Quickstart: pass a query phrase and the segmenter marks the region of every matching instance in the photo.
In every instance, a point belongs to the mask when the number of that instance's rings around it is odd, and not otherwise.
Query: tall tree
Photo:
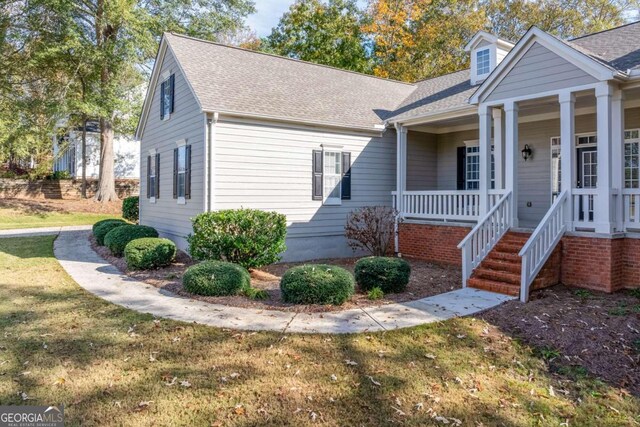
[[[284,56],[355,71],[364,72],[370,72],[371,64],[367,49],[367,40],[361,29],[362,15],[356,4],[356,0],[330,0],[326,3],[319,0],[297,0],[281,18],[278,24],[264,41],[262,49]]]
[[[518,40],[532,24],[563,38],[574,37],[614,27],[623,23],[629,12],[637,10],[637,0],[542,0],[538,1],[522,0],[371,0],[368,10],[369,18],[363,29],[374,42],[374,74],[407,81],[413,81],[468,67],[468,56],[461,50],[466,41],[477,31],[483,29],[510,40]]]
[[[566,39],[604,30],[624,24],[630,13],[637,11],[638,5],[638,0],[542,0],[533,2],[526,0],[488,0],[484,5],[488,19],[488,28],[494,33],[506,39],[516,41],[534,24],[543,30],[562,38]]]
[[[143,93],[140,89],[149,73],[159,39],[164,31],[174,31],[213,40],[219,35],[242,28],[245,17],[254,11],[253,0],[13,0],[16,6],[13,10],[23,16],[24,26],[18,26],[11,22],[9,31],[15,36],[13,46],[20,46],[24,40],[33,45],[34,34],[40,33],[38,25],[44,25],[48,32],[36,54],[50,57],[48,61],[41,61],[43,80],[50,81],[49,74],[71,76],[62,97],[68,113],[77,113],[81,116],[90,114],[99,120],[101,137],[99,186],[95,198],[100,201],[115,200],[113,139],[116,131],[129,131],[135,127]],[[30,60],[38,55],[26,52],[25,57]],[[69,94],[70,90],[82,91],[80,95]]]

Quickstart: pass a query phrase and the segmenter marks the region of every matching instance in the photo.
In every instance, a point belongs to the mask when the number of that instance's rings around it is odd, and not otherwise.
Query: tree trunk
[[[81,146],[82,177],[81,194],[82,198],[86,199],[87,197],[86,186],[87,188],[86,171],[87,164],[86,157],[86,131],[87,121],[86,114],[83,114],[83,126]]]
[[[94,200],[104,202],[115,201],[119,199],[115,189],[114,162],[114,153],[113,149],[114,131],[112,121],[102,118],[100,120],[101,141],[100,152],[100,162],[99,185]]]

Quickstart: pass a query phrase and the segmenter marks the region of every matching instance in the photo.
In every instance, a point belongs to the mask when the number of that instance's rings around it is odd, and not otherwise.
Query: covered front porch
[[[398,126],[397,189],[392,192],[393,203],[404,220],[450,223],[474,224],[494,207],[503,195],[511,193],[511,227],[532,230],[538,226],[559,196],[566,197],[563,222],[567,231],[581,231],[607,234],[638,231],[640,227],[639,151],[640,105],[640,89],[621,90],[605,85],[573,92],[567,92],[467,110],[453,117],[442,116]]]

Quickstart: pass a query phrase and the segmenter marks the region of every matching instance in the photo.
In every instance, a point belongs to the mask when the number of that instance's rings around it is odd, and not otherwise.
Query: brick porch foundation
[[[592,237],[570,235],[563,238],[559,245],[560,259],[555,255],[547,264],[560,264],[560,282],[566,285],[613,293],[619,289],[640,287],[640,239],[625,237]],[[461,266],[461,252],[456,246],[469,232],[472,227],[410,223],[402,223],[399,227],[399,250],[403,255],[437,263]]]

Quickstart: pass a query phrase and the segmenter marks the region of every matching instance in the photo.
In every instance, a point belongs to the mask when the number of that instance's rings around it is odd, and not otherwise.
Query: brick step
[[[519,287],[520,283],[521,275],[518,273],[514,273],[506,271],[495,270],[479,267],[474,270],[473,277],[477,278],[514,285]]]
[[[498,251],[499,250],[494,249],[486,256],[485,260],[507,261],[521,265],[521,257],[519,257],[518,253]]]
[[[506,283],[483,279],[475,277],[471,277],[467,282],[468,286],[476,289],[487,290],[485,291],[495,292],[512,296],[519,296],[520,287],[515,285]]]
[[[517,261],[486,258],[481,262],[480,267],[491,270],[504,271],[517,274],[521,274],[521,263]]]
[[[495,245],[494,249],[497,251],[502,252],[512,253],[516,255],[518,254],[521,249],[522,249],[523,245],[510,243],[501,240]]]
[[[503,236],[501,240],[499,241],[506,243],[514,244],[524,246],[524,245],[528,240],[528,238],[521,237],[515,236],[510,236],[508,233],[507,235]]]

